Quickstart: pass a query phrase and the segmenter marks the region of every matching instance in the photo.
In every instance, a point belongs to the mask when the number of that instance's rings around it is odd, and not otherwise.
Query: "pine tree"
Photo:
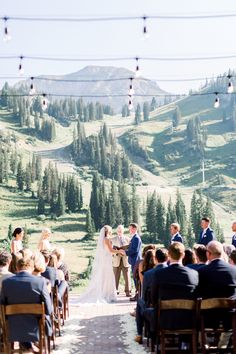
[[[149,233],[153,235],[154,235],[155,241],[157,238],[157,199],[156,191],[154,191],[150,197],[148,194],[147,199],[146,220],[146,228]]]
[[[143,117],[144,121],[148,121],[149,119],[150,107],[148,102],[144,102],[143,107]]]
[[[90,208],[88,208],[86,215],[86,226],[87,238],[89,239],[93,239],[95,231],[94,227],[94,223],[91,216]]]
[[[180,224],[181,232],[181,234],[185,237],[187,233],[187,215],[184,202],[183,201],[179,190],[177,190],[176,199],[175,209],[176,217],[177,222]]]
[[[132,222],[139,223],[139,199],[136,193],[136,187],[134,182],[133,180],[132,191],[132,196],[131,200],[132,210]]]
[[[158,239],[163,242],[165,241],[165,207],[160,197],[158,197],[157,200],[156,210],[157,214],[157,220],[156,222],[157,226],[157,231]]]
[[[153,97],[151,102],[150,109],[151,112],[155,110],[157,108],[157,104],[156,99],[157,98]]]
[[[135,111],[135,124],[138,125],[141,123],[141,108],[140,104],[138,104]]]
[[[65,214],[65,208],[66,210],[65,201],[65,192],[60,182],[59,188],[57,202],[56,208],[56,212],[57,216],[61,216],[61,215]]]
[[[180,110],[178,106],[177,105],[174,111],[172,119],[173,127],[178,127],[179,124],[181,119],[181,115]]]
[[[20,161],[18,163],[17,170],[17,174],[16,178],[17,186],[19,190],[23,191],[24,187],[24,171],[22,165],[22,161],[20,158]]]
[[[200,190],[195,190],[192,197],[191,204],[191,221],[193,230],[195,237],[195,241],[198,242],[200,231],[201,233],[201,227],[200,223],[202,216],[203,218],[204,206],[204,202],[202,196],[202,194]]]
[[[24,233],[22,243],[23,243],[23,247],[24,249],[29,248],[29,238],[27,226],[26,224],[24,227]]]

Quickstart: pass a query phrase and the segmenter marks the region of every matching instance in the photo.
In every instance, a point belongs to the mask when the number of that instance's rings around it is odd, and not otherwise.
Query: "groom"
[[[134,272],[136,268],[135,265],[136,265],[138,261],[140,261],[142,257],[141,256],[142,242],[140,237],[137,232],[138,230],[138,225],[135,223],[130,223],[129,227],[129,231],[131,236],[131,241],[129,247],[125,252],[125,253],[128,257],[128,261],[131,266],[133,276],[135,285],[136,285],[135,274]]]

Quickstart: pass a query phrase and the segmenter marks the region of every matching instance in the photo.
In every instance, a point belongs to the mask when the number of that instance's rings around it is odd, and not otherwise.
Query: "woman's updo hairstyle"
[[[23,228],[22,227],[19,227],[15,228],[15,229],[12,234],[13,237],[16,237],[16,235],[21,233],[23,230]]]

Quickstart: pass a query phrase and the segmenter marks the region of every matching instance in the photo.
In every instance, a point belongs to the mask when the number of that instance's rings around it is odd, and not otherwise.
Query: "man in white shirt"
[[[130,269],[130,265],[128,262],[128,256],[119,254],[113,254],[113,269],[115,277],[117,294],[118,293],[121,270],[125,281],[125,293],[128,298],[131,294],[131,290]],[[124,235],[124,229],[123,225],[119,225],[117,228],[117,236],[116,236],[111,239],[113,247],[117,248],[118,249],[122,247],[127,248],[125,247],[129,245],[129,238]]]

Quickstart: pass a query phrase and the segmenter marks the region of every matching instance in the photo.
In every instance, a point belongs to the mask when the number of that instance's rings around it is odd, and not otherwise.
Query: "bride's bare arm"
[[[106,246],[111,253],[116,254],[120,253],[119,251],[112,248],[112,245],[109,239],[105,238],[104,241],[105,246]]]

